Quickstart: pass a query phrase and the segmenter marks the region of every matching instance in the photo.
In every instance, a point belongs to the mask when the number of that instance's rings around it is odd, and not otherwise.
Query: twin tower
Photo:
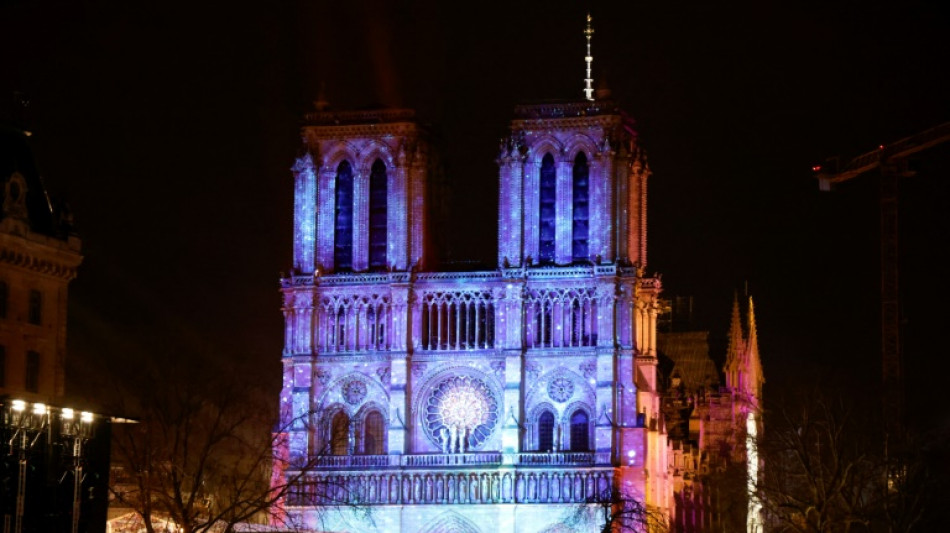
[[[499,268],[599,264],[646,265],[646,184],[650,173],[630,120],[612,101],[584,101],[570,103],[517,106],[509,137],[502,141],[497,161],[499,165],[498,264]],[[441,175],[425,131],[408,109],[344,112],[318,112],[308,115],[302,138],[308,153],[296,163],[294,267],[301,274],[423,271],[435,267],[433,225],[438,223],[433,202],[442,187]]]
[[[443,241],[439,213],[443,180],[426,131],[406,109],[311,113],[303,130],[305,153],[295,166],[294,270],[282,283],[285,336],[281,409],[291,467],[279,474],[295,487],[286,500],[288,513],[303,524],[317,524],[323,509],[351,501],[373,506],[376,526],[336,524],[329,529],[363,531],[562,531],[562,512],[617,487],[643,501],[662,501],[660,485],[648,483],[649,471],[666,474],[665,453],[655,452],[659,401],[656,390],[656,323],[660,280],[645,276],[647,182],[650,172],[630,122],[613,102],[599,100],[519,106],[498,154],[497,268],[480,271],[438,270],[436,244]]]

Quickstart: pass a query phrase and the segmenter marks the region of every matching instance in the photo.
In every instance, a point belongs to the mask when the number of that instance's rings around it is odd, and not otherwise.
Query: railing
[[[529,453],[515,454],[515,464],[525,466],[536,465],[540,466],[573,465],[611,465],[610,452],[587,453],[583,452],[549,453]]]
[[[391,467],[396,468],[403,467],[418,468],[468,466],[480,465],[485,466],[511,465],[522,466],[589,466],[596,465],[605,466],[611,464],[611,452],[572,452],[554,453],[532,452],[505,454],[498,452],[482,452],[480,453],[440,454],[372,455],[325,456],[319,459],[316,465],[317,469]]]
[[[288,494],[287,503],[292,506],[324,506],[358,504],[477,504],[504,503],[575,503],[594,498],[612,485],[613,469],[594,470],[587,468],[574,471],[464,471],[429,473],[394,472],[390,473],[345,473],[307,476],[294,485]]]
[[[401,456],[379,455],[350,455],[345,456],[327,456],[319,458],[316,465],[319,468],[342,468],[365,467],[378,467],[399,466],[398,461]]]
[[[443,466],[480,465],[500,465],[502,462],[502,454],[497,452],[490,452],[486,453],[439,454],[406,455],[402,456],[401,466],[416,467]]]

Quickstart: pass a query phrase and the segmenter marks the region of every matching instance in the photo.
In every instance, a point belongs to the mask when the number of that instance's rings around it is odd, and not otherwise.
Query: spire
[[[734,293],[734,298],[732,314],[728,337],[729,341],[727,352],[727,362],[737,357],[742,349],[743,339],[740,310],[738,298],[738,293]]]
[[[757,331],[753,300],[750,294],[749,298],[747,320],[748,333],[747,346],[747,371],[750,377],[749,384],[749,394],[759,400],[762,394],[762,385],[765,381],[758,348],[757,339]]]
[[[584,32],[586,39],[586,54],[585,58],[586,66],[586,73],[584,93],[587,100],[592,101],[594,100],[593,95],[593,80],[591,72],[591,68],[593,59],[591,51],[591,39],[594,32],[592,25],[592,17],[588,11],[586,19],[587,23]]]

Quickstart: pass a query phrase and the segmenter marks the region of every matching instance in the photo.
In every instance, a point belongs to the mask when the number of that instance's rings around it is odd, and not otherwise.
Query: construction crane
[[[884,424],[887,440],[896,443],[903,439],[904,400],[900,330],[898,221],[898,182],[900,178],[915,175],[908,165],[908,157],[950,140],[950,121],[887,145],[880,145],[878,149],[854,158],[842,166],[837,165],[836,159],[829,160],[830,165],[813,166],[821,191],[830,191],[834,185],[847,181],[869,172],[880,169],[880,185],[879,192],[880,210],[881,310],[881,335],[883,380]]]

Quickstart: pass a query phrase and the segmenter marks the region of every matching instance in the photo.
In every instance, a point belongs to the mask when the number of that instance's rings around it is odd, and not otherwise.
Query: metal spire
[[[587,100],[592,101],[594,100],[592,87],[593,81],[591,72],[591,68],[593,59],[591,51],[591,39],[594,32],[592,25],[592,18],[589,12],[587,14],[587,24],[584,32],[586,39],[586,54],[585,58],[586,66],[586,73],[584,93]]]

